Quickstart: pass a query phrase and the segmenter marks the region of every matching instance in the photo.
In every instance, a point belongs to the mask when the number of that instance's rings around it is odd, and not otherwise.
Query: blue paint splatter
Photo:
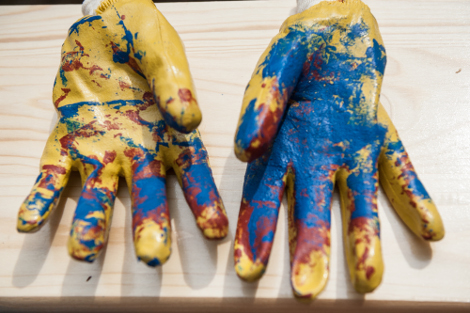
[[[102,19],[101,16],[86,16],[84,17],[73,24],[69,29],[69,36],[70,36],[74,33],[76,33],[78,37],[79,35],[79,26],[83,24],[88,22],[90,27],[93,21],[100,20]]]

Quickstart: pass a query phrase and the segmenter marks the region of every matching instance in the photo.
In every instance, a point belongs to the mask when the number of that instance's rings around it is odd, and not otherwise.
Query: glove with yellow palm
[[[48,140],[41,162],[41,172],[30,194],[20,208],[17,229],[22,232],[31,232],[41,226],[57,203],[72,170],[79,170],[83,183],[83,190],[76,209],[68,244],[69,253],[76,259],[93,261],[106,243],[119,176],[126,177],[132,200],[134,243],[137,256],[151,266],[162,264],[168,259],[171,250],[170,223],[165,187],[166,170],[173,168],[189,205],[203,234],[210,239],[222,238],[227,234],[228,223],[223,204],[213,180],[207,153],[196,128],[202,119],[183,46],[177,33],[150,0],[107,0],[100,3],[95,15],[87,15],[73,24],[62,47],[62,61],[54,84],[53,99],[58,115],[58,122]],[[85,10],[93,3],[85,1]]]

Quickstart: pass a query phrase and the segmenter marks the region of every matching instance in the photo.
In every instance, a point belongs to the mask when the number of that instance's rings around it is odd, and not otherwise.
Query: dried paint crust
[[[31,193],[20,208],[17,229],[22,232],[34,231],[41,226],[57,203],[72,170],[78,170],[82,176],[83,188],[73,220],[68,246],[69,252],[76,259],[93,261],[106,243],[119,176],[124,176],[130,189],[132,201],[134,241],[137,257],[153,267],[167,261],[171,251],[170,220],[165,188],[166,171],[173,168],[182,187],[186,199],[203,234],[210,239],[222,238],[227,234],[228,222],[223,204],[213,180],[207,153],[196,128],[201,118],[190,73],[182,44],[176,32],[149,0],[109,0],[99,10],[100,15],[84,17],[71,26],[62,48],[62,58],[54,85],[53,100],[59,119],[47,143],[41,162],[41,172]]]
[[[357,291],[362,293],[374,290],[381,282],[383,270],[377,202],[379,178],[395,209],[409,227],[418,235],[428,240],[438,240],[443,237],[444,231],[441,219],[433,203],[417,176],[392,123],[379,103],[380,91],[386,63],[386,54],[376,21],[368,7],[358,0],[333,1],[323,2],[287,19],[261,58],[246,89],[235,141],[235,153],[240,160],[248,162],[235,241],[235,269],[241,278],[250,281],[258,279],[264,273],[271,251],[281,199],[286,189],[289,206],[289,230],[291,261],[291,283],[296,297],[315,298],[327,284],[329,270],[330,238],[330,206],[335,183],[339,186],[342,208],[345,252],[352,282]]]

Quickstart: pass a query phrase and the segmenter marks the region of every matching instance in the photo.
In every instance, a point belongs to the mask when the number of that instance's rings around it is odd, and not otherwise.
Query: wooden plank
[[[470,303],[452,302],[426,302],[359,300],[317,300],[307,306],[305,303],[288,298],[274,299],[261,298],[256,299],[242,298],[180,298],[134,297],[111,298],[107,297],[100,298],[92,297],[29,298],[16,297],[7,299],[2,303],[4,308],[10,312],[78,312],[77,307],[82,312],[112,313],[117,312],[163,312],[168,313],[193,312],[216,313],[222,312],[233,313],[245,312],[276,313],[290,312],[294,313],[310,311],[317,313],[359,312],[364,313],[393,313],[397,312],[404,313],[411,312],[415,313],[468,312],[470,308]]]
[[[65,246],[74,209],[80,193],[79,175],[73,176],[55,213],[47,225],[37,233],[30,235],[18,234],[15,229],[17,210],[33,184],[38,171],[38,163],[46,140],[56,118],[51,100],[52,85],[60,58],[60,48],[68,28],[81,15],[79,6],[0,6],[0,193],[0,261],[0,296],[21,299],[25,297],[57,299],[71,297],[120,297],[257,298],[291,298],[285,212],[282,208],[273,252],[266,274],[258,283],[250,284],[240,281],[233,270],[232,247],[242,187],[245,165],[235,158],[232,150],[234,134],[244,89],[259,56],[295,6],[295,0],[264,1],[158,4],[159,8],[177,30],[185,43],[204,116],[200,129],[209,152],[216,181],[226,206],[231,224],[229,237],[221,242],[205,241],[196,226],[174,176],[169,177],[168,190],[173,228],[173,254],[163,267],[151,269],[135,259],[131,233],[130,199],[123,179],[118,193],[108,247],[94,264],[83,264],[68,257]],[[321,299],[470,302],[470,210],[470,182],[470,128],[468,124],[470,115],[470,7],[465,0],[406,1],[402,0],[366,0],[378,20],[388,53],[388,63],[381,99],[399,131],[420,176],[441,212],[447,233],[443,242],[428,244],[413,236],[399,220],[381,191],[379,201],[384,259],[386,268],[382,284],[374,293],[363,296],[356,293],[349,281],[342,248],[338,197],[334,197],[333,210],[331,276]]]

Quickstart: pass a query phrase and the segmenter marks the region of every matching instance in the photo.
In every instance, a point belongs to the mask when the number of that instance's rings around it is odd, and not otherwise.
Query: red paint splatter
[[[185,88],[183,89],[179,89],[178,94],[179,97],[181,101],[186,102],[192,102],[190,101],[195,100],[192,95],[191,91],[189,89],[185,89]]]
[[[38,187],[47,189],[51,190],[51,184],[54,190],[58,190],[61,186],[57,186],[59,175],[64,175],[66,174],[66,170],[64,167],[56,165],[44,165],[42,168],[44,175],[41,176],[41,180],[39,182]]]
[[[119,85],[121,89],[121,90],[128,89],[131,87],[130,85],[125,82],[121,81],[119,81]]]
[[[276,227],[276,221],[267,218],[263,218],[258,221],[255,229],[250,229],[249,224],[254,210],[254,206],[247,199],[243,198],[241,204],[235,240],[239,244],[243,246],[245,254],[254,262],[256,261],[252,252],[252,250],[256,251],[256,259],[261,261],[262,264],[266,265],[268,261],[273,242],[272,241],[263,240],[271,231],[274,232]],[[283,196],[283,192],[285,188],[285,184],[284,183],[280,189],[279,187],[278,199],[280,203]],[[250,241],[250,232],[251,236],[255,236],[255,241],[254,246],[251,246]],[[237,263],[237,259],[241,253],[235,253],[235,263]],[[261,207],[266,207],[268,203],[260,203]]]
[[[348,188],[347,195],[348,200],[349,204],[347,208],[347,209],[351,214],[355,211],[355,207],[354,194],[352,190]]]
[[[204,154],[208,152],[203,147],[200,151],[196,151],[193,147],[188,147],[182,151],[179,155],[175,162],[182,170],[186,170],[187,169],[193,165],[204,164],[202,163],[207,163],[207,161],[204,156]]]
[[[189,89],[183,88],[178,90],[178,96],[182,105],[184,109],[188,109],[191,110],[191,107],[197,106],[198,104],[197,100],[193,97],[192,93]],[[167,104],[172,102],[175,99],[169,99],[168,101],[167,99]]]
[[[112,163],[115,159],[117,154],[116,151],[106,151],[103,160],[104,164]]]
[[[93,125],[97,121],[93,121],[72,132],[67,134],[60,139],[59,141],[61,145],[62,149],[61,151],[61,155],[67,155],[68,153],[67,151],[74,146],[75,141],[77,137],[83,137],[85,138],[92,137],[104,134],[104,131],[100,131],[95,129]]]
[[[83,64],[79,61],[81,60],[76,58],[71,61],[65,62],[62,66],[62,70],[66,72],[70,72],[78,69],[83,68]]]
[[[366,271],[366,279],[367,277],[368,281],[375,272],[375,268],[371,266],[367,266]]]
[[[165,200],[159,206],[152,210],[146,211],[145,213],[140,210],[136,210],[133,215],[132,222],[133,228],[134,230],[144,223],[148,220],[153,221],[159,225],[163,228],[163,224],[166,223],[170,224],[170,219],[167,201]],[[134,206],[142,203],[148,199],[143,199],[139,197],[139,191],[137,190],[132,194],[134,201],[135,199]],[[140,238],[140,233],[134,232],[134,240]]]
[[[132,121],[139,125],[142,125],[141,118],[139,114],[140,113],[133,110],[129,110],[124,113],[125,117],[126,116]]]
[[[134,160],[139,159],[144,157],[144,153],[141,149],[135,148],[128,148],[124,151],[124,155],[132,160]]]
[[[110,130],[119,130],[120,128],[118,124],[116,123],[112,123],[111,121],[107,120],[106,120],[102,126],[103,127],[107,130],[109,131]]]
[[[103,69],[100,67],[96,65],[94,65],[89,68],[89,73],[91,76],[94,72],[98,70],[98,71],[102,71]]]
[[[80,51],[84,51],[84,48],[82,44],[77,40],[75,40],[75,42],[79,48]]]
[[[149,102],[153,104],[154,102],[154,97],[152,92],[146,91],[148,92],[145,92],[143,96],[143,100],[146,102]]]
[[[57,109],[61,101],[63,101],[67,96],[71,90],[70,88],[61,88],[61,90],[65,93],[59,97],[54,103],[54,104]]]
[[[363,242],[366,246],[362,255],[357,259],[356,268],[358,270],[364,270],[366,274],[367,280],[371,277],[375,271],[374,267],[365,265],[370,256],[369,253],[370,253],[369,246],[372,245],[374,240],[379,240],[378,235],[379,231],[376,222],[372,219],[364,217],[359,217],[350,221],[348,232],[349,234],[355,231],[359,232],[355,241],[355,245]]]
[[[235,242],[243,246],[243,250],[250,260],[255,261],[252,252],[250,248],[250,243],[249,239],[250,231],[248,226],[254,209],[244,198],[242,201],[238,219],[238,223],[236,231]],[[265,245],[269,245],[265,249],[271,250],[272,243],[266,242]],[[235,264],[238,264],[237,259],[235,256]],[[242,253],[240,250],[239,254],[241,257]]]
[[[94,80],[90,80],[94,83],[99,87],[102,87],[99,83]]]
[[[75,51],[67,52],[62,58],[62,64],[61,69],[66,72],[70,72],[82,68],[86,70],[89,70],[89,74],[92,75],[96,71],[102,71],[102,68],[96,65],[93,65],[89,68],[84,66],[81,61],[81,58],[85,56],[88,57],[90,56],[84,52],[84,48],[82,44],[76,39],[75,42],[79,48],[79,51]]]
[[[139,171],[134,173],[134,179],[138,180],[139,179],[158,177],[161,177],[161,170],[163,166],[161,162],[162,161],[154,160],[147,163],[147,164],[143,166],[139,164],[136,163],[136,165],[140,166],[140,170]],[[135,172],[137,169],[137,166],[133,168]]]
[[[49,173],[52,173],[58,175],[62,175],[66,174],[66,170],[64,167],[56,165],[45,165],[41,168]]]
[[[359,217],[352,219],[349,224],[348,233],[348,234],[352,233],[355,229],[359,230],[359,231],[368,233],[371,235],[378,235],[379,231],[377,227],[376,223],[373,219],[365,217]],[[370,231],[371,227],[373,230],[372,234]]]

